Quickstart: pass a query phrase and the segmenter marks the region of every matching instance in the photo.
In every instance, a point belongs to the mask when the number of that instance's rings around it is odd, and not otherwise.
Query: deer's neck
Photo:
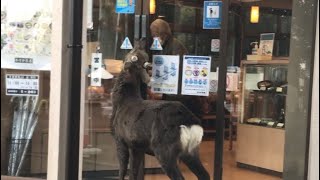
[[[118,105],[125,102],[125,101],[133,98],[142,99],[141,94],[141,82],[137,80],[138,81],[132,82],[126,82],[123,74],[120,74],[115,84],[113,91],[112,100],[113,98],[114,105]]]

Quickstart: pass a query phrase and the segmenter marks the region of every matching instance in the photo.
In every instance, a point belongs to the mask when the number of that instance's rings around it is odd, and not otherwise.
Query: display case
[[[239,107],[239,121],[237,127],[237,144],[236,155],[237,165],[243,167],[251,167],[248,169],[259,170],[263,169],[263,172],[268,172],[275,173],[281,176],[283,169],[285,130],[286,92],[287,94],[287,66],[290,60],[286,59],[268,60],[249,61],[245,60],[241,62],[241,79],[240,83],[241,89]]]
[[[287,68],[288,60],[283,59],[281,60],[253,61],[242,61],[241,65],[242,71],[242,81],[241,104],[241,108],[240,123],[255,125],[260,126],[284,129],[285,125],[285,107],[287,88]]]

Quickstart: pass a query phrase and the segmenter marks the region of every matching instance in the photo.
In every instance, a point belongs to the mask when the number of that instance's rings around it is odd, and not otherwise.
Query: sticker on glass
[[[135,6],[135,0],[117,0],[116,3],[116,13],[125,14],[134,14]]]
[[[163,50],[163,49],[161,45],[160,41],[158,37],[154,37],[153,40],[153,42],[150,48],[150,50],[159,50],[159,51]]]
[[[38,96],[39,92],[39,75],[34,75],[14,74],[6,74],[6,95],[11,96]]]
[[[203,20],[203,29],[220,29],[221,27],[222,6],[222,1],[204,1]]]
[[[179,68],[179,56],[177,55],[154,55],[153,58],[152,72],[151,87],[152,92],[158,93],[173,94],[177,94],[178,92],[178,88]]]
[[[183,58],[183,68],[181,94],[186,95],[204,96],[208,96],[209,95],[210,77],[211,60],[211,56],[193,56],[185,55]]]
[[[133,49],[133,47],[128,37],[126,37],[121,46],[120,49]]]

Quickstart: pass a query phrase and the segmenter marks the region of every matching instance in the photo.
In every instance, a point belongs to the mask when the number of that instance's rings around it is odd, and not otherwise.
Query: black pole
[[[227,55],[228,33],[228,24],[229,4],[229,0],[223,0],[222,9],[222,17],[220,35],[220,50],[219,71],[218,88],[217,111],[216,132],[215,145],[214,168],[214,180],[222,180],[223,168],[223,153],[224,137],[225,117],[224,106],[226,86],[226,80],[227,60],[226,62]]]
[[[71,31],[72,33],[72,44],[67,45],[67,47],[72,49],[71,68],[70,73],[71,77],[70,81],[69,104],[69,109],[68,130],[67,155],[66,160],[67,164],[66,168],[66,180],[74,180],[78,179],[79,163],[79,149],[80,117],[81,81],[81,70],[82,62],[81,58],[82,44],[82,31],[83,9],[83,0],[72,0],[73,7],[72,12],[72,21],[73,23]]]

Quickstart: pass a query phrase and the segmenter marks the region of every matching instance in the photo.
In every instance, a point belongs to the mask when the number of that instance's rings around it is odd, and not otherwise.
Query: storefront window
[[[220,46],[221,23],[217,17],[221,17],[222,8],[220,2],[212,1],[156,1],[156,13],[149,14],[148,7],[143,2],[137,1],[135,8],[131,9],[129,3],[125,12],[119,6],[120,1],[113,1],[94,1],[88,4],[93,13],[93,28],[87,29],[86,58],[84,66],[86,70],[86,89],[81,89],[85,96],[84,124],[82,166],[83,179],[121,177],[131,174],[123,170],[127,167],[132,170],[130,163],[137,142],[132,140],[144,140],[139,150],[156,156],[145,155],[142,163],[137,164],[138,176],[143,176],[147,179],[163,179],[182,176],[186,179],[193,179],[197,178],[192,172],[198,171],[197,176],[207,180],[207,172],[213,179],[214,161],[214,154],[217,143],[217,124],[217,109],[219,70],[223,63],[227,64],[224,112],[223,173],[222,179],[259,179],[263,180],[282,179],[284,172],[285,142],[288,109],[287,99],[289,86],[288,81],[291,62],[290,49],[292,34],[292,1],[288,0],[280,3],[275,1],[243,2],[231,1],[228,10],[228,39],[225,47]],[[163,102],[170,106],[173,101],[179,101],[200,121],[203,129],[203,136],[199,148],[199,160],[196,168],[192,169],[181,152],[180,160],[173,157],[174,166],[166,167],[160,152],[154,152],[151,143],[152,133],[158,131],[149,125],[160,118],[151,109]],[[144,84],[139,81],[139,87],[125,91],[129,94],[139,90],[136,96],[142,96],[138,100],[132,97],[124,97],[132,101],[122,104],[115,104],[113,87],[118,89],[119,81],[124,75],[128,61],[133,65],[141,59],[126,59],[136,53],[130,50],[138,47],[149,56],[143,59],[153,65],[144,67],[149,74],[152,83]],[[250,11],[252,5],[259,6],[260,11],[258,23],[250,23]],[[134,129],[144,115],[151,119],[141,126],[141,132]],[[116,121],[119,116],[128,119],[122,124]],[[226,48],[227,53],[226,57],[222,57],[220,48]],[[136,101],[150,103],[148,107],[138,103],[132,106]],[[171,126],[163,131],[163,137],[166,137],[166,131],[170,131]],[[180,117],[172,109],[175,119]],[[169,123],[176,123],[174,117]],[[122,140],[115,139],[113,133]],[[129,129],[126,123],[133,124]],[[139,67],[129,70],[136,71]],[[97,65],[95,59],[100,59]],[[137,135],[141,139],[134,139]]]
[[[41,1],[37,0],[25,1],[16,0],[12,1],[1,0],[1,179],[5,176],[16,176],[29,177],[46,178],[47,168],[48,138],[48,127],[50,80],[51,48],[51,14],[52,12],[51,1]]]

